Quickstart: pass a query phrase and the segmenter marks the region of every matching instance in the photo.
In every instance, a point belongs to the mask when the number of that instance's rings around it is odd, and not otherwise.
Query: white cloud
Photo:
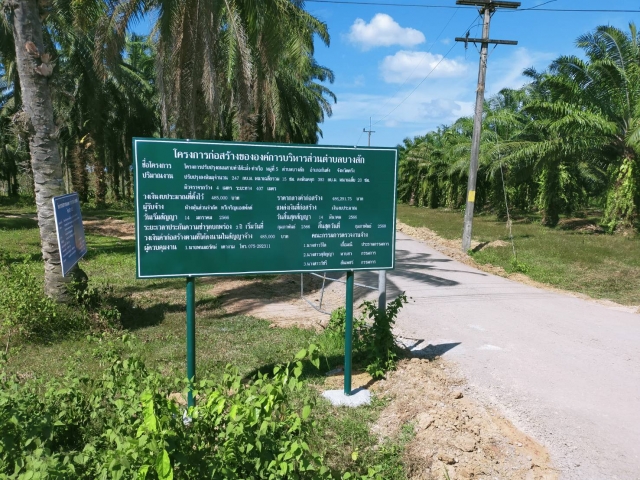
[[[425,37],[422,32],[412,28],[403,28],[390,16],[386,14],[378,13],[371,20],[369,24],[363,19],[357,18],[351,27],[347,37],[351,43],[358,45],[363,50],[368,50],[374,47],[398,45],[405,47],[411,47],[425,42]]]
[[[449,70],[449,75],[438,79],[435,71],[414,93],[412,85],[405,85],[398,90],[397,84],[387,84],[366,76],[366,87],[337,90],[338,104],[333,108],[334,115],[326,120],[323,129],[326,133],[322,143],[352,145],[360,138],[360,145],[366,144],[366,134],[362,134],[362,127],[368,127],[369,117],[373,117],[373,130],[377,132],[372,137],[372,144],[394,146],[407,136],[412,137],[435,129],[442,125],[450,125],[460,117],[473,115],[475,100],[478,64],[478,55],[469,55],[468,61],[461,58],[452,59],[457,67]],[[524,48],[500,48],[490,57],[487,74],[487,99],[504,87],[519,88],[529,80],[522,76],[523,69],[533,66],[540,71],[547,67],[550,61],[557,57],[557,53],[536,51]],[[425,58],[418,68],[422,75],[415,79],[414,85],[428,73],[426,64],[433,60]],[[411,63],[407,75],[416,68],[416,63]],[[393,77],[395,70],[389,70],[386,75]],[[438,70],[449,60],[445,59]],[[457,76],[451,76],[452,72],[457,72]],[[462,67],[465,71],[458,71]]]
[[[443,59],[443,55],[426,52],[418,52],[401,50],[394,55],[385,57],[380,66],[381,73],[385,82],[390,83],[402,83],[406,81],[413,82],[421,80],[425,77],[430,74],[430,78],[461,77],[467,73],[467,65],[457,60],[449,59]]]

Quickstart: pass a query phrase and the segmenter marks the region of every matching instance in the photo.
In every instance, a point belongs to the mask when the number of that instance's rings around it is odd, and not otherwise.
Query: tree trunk
[[[541,222],[543,226],[554,227],[559,223],[559,214],[562,208],[561,201],[560,173],[558,161],[553,160],[550,164],[544,167],[540,177],[540,190],[538,203],[542,211],[542,217]]]
[[[120,179],[120,167],[116,152],[114,149],[110,149],[109,154],[111,169],[112,187],[112,191],[114,199],[117,203],[121,200]]]
[[[130,170],[131,165],[131,161],[130,148],[131,142],[127,141],[127,136],[123,134],[122,137],[123,148],[125,159],[123,170],[123,193],[126,199],[129,200],[132,198],[132,190]]]
[[[88,178],[86,156],[83,145],[75,144],[72,148],[70,155],[71,157],[71,181],[74,191],[78,193],[81,203],[87,202],[88,198]]]
[[[611,184],[609,188],[603,222],[607,225],[610,231],[614,231],[618,228],[624,229],[631,228],[636,220],[640,210],[640,172],[639,166],[640,162],[636,161],[634,154],[628,151],[619,166],[611,171]]]
[[[105,150],[103,144],[99,143],[96,147],[96,152],[94,166],[94,177],[95,199],[96,206],[99,208],[104,208],[106,204],[107,185],[106,184],[105,159]],[[102,142],[104,138],[100,138],[97,142]]]
[[[46,294],[61,302],[70,301],[67,285],[71,277],[62,277],[60,259],[57,242],[52,197],[64,194],[64,183],[56,136],[51,96],[47,77],[51,74],[50,65],[42,62],[41,56],[44,52],[42,30],[36,0],[14,0],[7,3],[13,11],[13,32],[23,105],[30,122],[29,129],[29,142],[34,183],[34,189],[45,270],[44,289]]]

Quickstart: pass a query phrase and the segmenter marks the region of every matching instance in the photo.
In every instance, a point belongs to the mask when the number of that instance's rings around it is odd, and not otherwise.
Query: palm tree
[[[578,38],[577,45],[584,49],[587,59],[583,60],[574,56],[561,56],[553,62],[548,73],[539,79],[539,85],[548,95],[531,103],[528,109],[548,133],[547,137],[531,147],[527,153],[550,162],[546,181],[552,182],[554,191],[562,190],[558,185],[562,170],[559,166],[565,165],[565,171],[583,172],[586,178],[597,180],[599,172],[605,173],[607,181],[604,222],[612,230],[618,225],[630,226],[638,214],[640,206],[640,37],[633,22],[628,34],[614,27],[604,26]]]
[[[49,81],[52,72],[51,53],[45,51],[39,8],[35,0],[17,0],[8,4],[10,21],[12,26],[16,61],[23,107],[29,121],[29,146],[35,186],[35,196],[45,270],[44,288],[46,294],[60,301],[69,301],[69,294],[67,288],[68,279],[62,276],[60,258],[58,249],[52,200],[54,196],[65,194],[62,172],[62,168],[58,148]]]
[[[115,50],[121,44],[130,21],[150,11],[157,12],[158,19],[152,34],[157,54],[156,71],[162,135],[170,137],[235,139],[242,140],[316,141],[320,133],[317,124],[331,112],[329,100],[335,100],[334,94],[316,81],[333,80],[333,75],[328,69],[318,66],[313,59],[313,42],[315,34],[327,45],[329,41],[326,25],[305,11],[300,0],[228,0],[212,2],[193,0],[178,2],[167,0],[121,0],[112,3],[110,28],[104,28],[98,32],[97,43],[104,46],[105,51]]]
[[[58,64],[60,68],[53,91],[57,116],[63,125],[60,132],[63,143],[62,151],[69,167],[73,186],[84,202],[89,198],[89,170],[93,171],[95,204],[105,205],[108,189],[116,200],[120,200],[123,194],[130,196],[131,184],[129,171],[131,164],[130,144],[133,136],[153,136],[158,130],[158,117],[155,106],[155,89],[153,85],[153,50],[146,37],[128,35],[124,45],[117,52],[104,52],[94,46],[97,32],[108,19],[106,4],[100,0],[96,0],[91,8],[82,8],[82,18],[73,10],[74,4],[60,2],[58,14],[49,21],[52,39],[58,47]]]

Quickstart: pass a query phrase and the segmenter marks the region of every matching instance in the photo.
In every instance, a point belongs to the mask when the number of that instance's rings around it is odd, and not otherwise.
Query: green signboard
[[[133,142],[135,170],[137,277],[141,278],[238,274],[390,269],[394,268],[396,197],[397,150],[385,148],[356,148],[308,145],[241,143],[135,138]]]

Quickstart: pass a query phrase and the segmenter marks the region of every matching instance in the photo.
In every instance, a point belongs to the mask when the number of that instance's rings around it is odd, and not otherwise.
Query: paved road
[[[414,347],[429,356],[439,355],[457,363],[474,393],[499,409],[521,429],[548,447],[563,479],[640,479],[640,315],[603,306],[583,300],[531,287],[479,271],[451,259],[423,244],[399,233],[397,244],[397,269],[388,274],[389,295],[404,290],[413,300],[402,310],[397,325],[402,336],[422,340]]]

